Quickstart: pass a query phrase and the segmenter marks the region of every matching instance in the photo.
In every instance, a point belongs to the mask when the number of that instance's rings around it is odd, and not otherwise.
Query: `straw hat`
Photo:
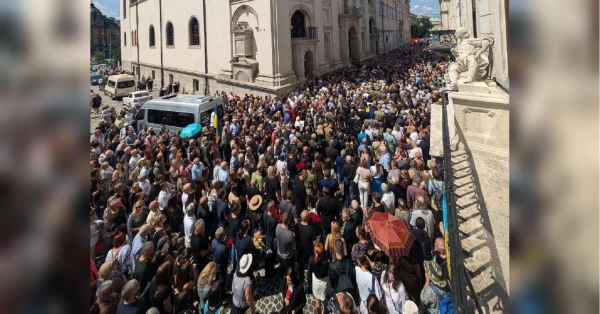
[[[408,300],[404,303],[403,308],[403,313],[406,314],[418,314],[419,312],[417,305],[412,301],[410,300]]]
[[[246,254],[242,256],[239,263],[239,272],[243,274],[246,274],[252,265],[253,257],[251,254]]]
[[[262,204],[262,196],[258,195],[256,195],[251,198],[249,203],[248,204],[250,210],[254,211],[258,209]]]

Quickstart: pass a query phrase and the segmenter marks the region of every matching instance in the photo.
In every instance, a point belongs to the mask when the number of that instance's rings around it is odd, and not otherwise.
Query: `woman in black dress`
[[[302,282],[299,279],[294,267],[290,266],[286,271],[284,279],[282,283],[281,291],[284,302],[283,308],[280,310],[280,314],[302,313],[303,309],[306,304],[306,296]]]

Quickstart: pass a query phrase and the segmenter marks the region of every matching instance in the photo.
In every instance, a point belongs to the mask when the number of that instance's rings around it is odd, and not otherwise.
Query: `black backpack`
[[[355,288],[349,276],[348,275],[350,271],[348,264],[349,265],[350,264],[347,259],[346,262],[345,273],[341,275],[338,279],[336,291],[336,293],[344,292],[348,292],[349,294],[354,295],[355,289]]]

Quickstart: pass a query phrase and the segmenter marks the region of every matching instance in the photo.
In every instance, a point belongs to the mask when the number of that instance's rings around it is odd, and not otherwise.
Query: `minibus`
[[[136,125],[133,127],[139,132],[145,124],[158,132],[163,124],[172,132],[178,133],[185,127],[194,123],[199,123],[203,128],[208,127],[213,125],[213,115],[216,104],[220,119],[223,117],[224,101],[221,97],[213,95],[209,96],[197,95],[183,95],[173,94],[145,102],[140,108],[135,117]]]
[[[131,75],[125,74],[115,75],[108,77],[106,85],[104,89],[104,95],[110,95],[113,99],[120,98],[126,96],[130,93],[136,91],[135,82],[135,77]]]

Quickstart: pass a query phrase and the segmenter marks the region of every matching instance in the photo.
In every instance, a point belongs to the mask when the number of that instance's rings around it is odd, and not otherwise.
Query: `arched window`
[[[173,46],[174,44],[174,33],[173,26],[171,22],[168,22],[166,26],[166,45],[169,46]]]
[[[155,45],[155,31],[153,26],[151,25],[150,24],[149,33],[149,43],[150,47],[154,47]]]
[[[127,16],[127,0],[123,0],[123,18],[125,19]]]
[[[123,33],[124,37],[124,46],[127,46],[127,41],[126,32]]]
[[[294,38],[300,38],[305,37],[305,17],[303,13],[299,10],[298,10],[293,13],[291,20],[292,29],[292,33],[291,37]]]
[[[192,46],[196,46],[200,45],[199,25],[198,20],[194,17],[192,17],[189,24],[189,45]]]

